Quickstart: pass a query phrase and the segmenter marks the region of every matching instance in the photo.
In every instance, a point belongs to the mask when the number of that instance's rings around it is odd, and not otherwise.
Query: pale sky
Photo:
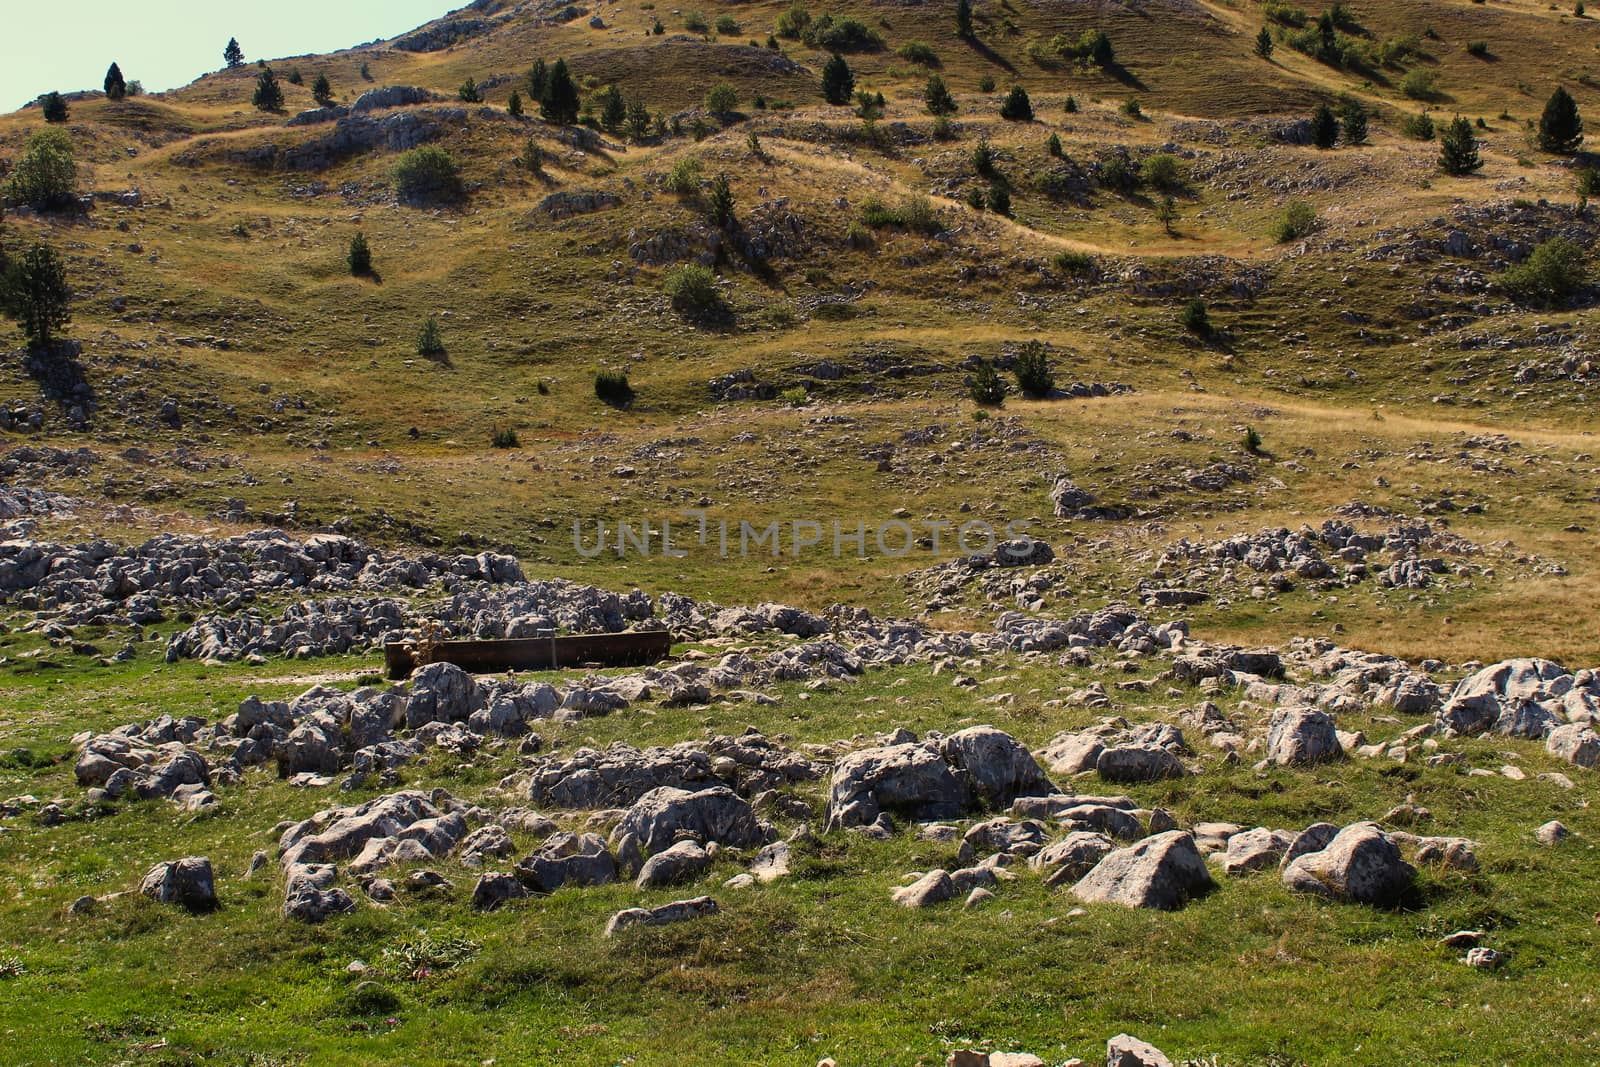
[[[177,87],[224,65],[222,52],[230,36],[238,39],[249,61],[332,51],[398,35],[463,5],[467,0],[277,0],[249,3],[225,0],[0,0],[0,111],[12,111],[45,92],[101,88],[110,62],[118,62],[127,81],[140,80],[151,93]]]

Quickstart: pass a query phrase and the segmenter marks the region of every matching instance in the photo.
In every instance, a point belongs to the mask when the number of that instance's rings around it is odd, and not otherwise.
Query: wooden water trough
[[[660,661],[669,655],[673,636],[667,629],[606,634],[495,640],[448,640],[431,642],[421,649],[415,642],[390,642],[385,647],[388,675],[393,680],[405,679],[419,666],[433,662],[449,662],[471,673],[497,673],[510,670],[547,670],[592,664],[603,667],[649,665]]]

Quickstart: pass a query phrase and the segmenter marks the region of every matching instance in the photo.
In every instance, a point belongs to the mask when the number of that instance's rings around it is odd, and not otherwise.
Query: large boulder
[[[1101,778],[1113,783],[1137,783],[1184,777],[1188,772],[1181,759],[1167,748],[1153,744],[1136,744],[1106,748],[1098,756],[1094,767]]]
[[[376,798],[356,807],[328,809],[291,826],[280,838],[280,862],[285,869],[298,864],[330,862],[355,857],[375,838],[395,837],[414,824],[439,819],[442,814],[431,802],[428,796],[418,791],[403,791]]]
[[[704,896],[675,902],[648,909],[640,908],[625,909],[612,915],[603,934],[609,938],[615,936],[618,932],[637,925],[654,926],[686,921],[716,914],[720,908],[712,897]]]
[[[635,885],[641,889],[662,887],[690,881],[700,876],[711,866],[712,858],[701,845],[693,841],[683,840],[648,858],[641,867]]]
[[[1124,1033],[1107,1040],[1107,1067],[1172,1067],[1171,1060],[1157,1048],[1143,1041]]]
[[[625,814],[613,833],[614,843],[631,837],[645,858],[670,848],[684,832],[703,841],[735,847],[750,847],[765,844],[771,835],[771,827],[758,819],[748,803],[727,787],[715,786],[695,792],[671,787],[660,787],[645,794]]]
[[[431,722],[463,722],[483,706],[485,699],[482,689],[469,673],[451,663],[430,663],[413,672],[405,709],[406,723],[413,730]]]
[[[891,890],[891,898],[903,908],[921,908],[952,899],[958,890],[949,873],[943,869],[937,869],[924,875],[911,884]]]
[[[551,836],[532,854],[517,864],[516,877],[531,892],[552,893],[564,886],[582,887],[608,884],[617,880],[618,866],[616,859],[599,836],[591,833],[579,834],[560,832]]]
[[[205,857],[186,857],[177,860],[160,863],[150,869],[141,882],[140,893],[162,904],[178,905],[195,912],[208,911],[218,907],[211,861]]]
[[[1224,871],[1230,875],[1242,875],[1278,866],[1290,847],[1295,843],[1297,835],[1289,832],[1259,827],[1229,836],[1223,863]]]
[[[1553,755],[1575,765],[1592,770],[1600,760],[1600,736],[1586,724],[1573,723],[1550,730],[1546,740],[1547,750]]]
[[[1343,758],[1344,754],[1333,718],[1321,710],[1307,708],[1293,708],[1279,711],[1272,717],[1267,742],[1267,760],[1282,766],[1311,764]]]
[[[926,744],[906,743],[856,751],[839,760],[830,779],[827,825],[831,829],[873,824],[885,811],[914,820],[954,818],[962,814],[969,801],[969,790],[935,749]]]
[[[1116,844],[1103,834],[1086,831],[1074,831],[1061,840],[1048,845],[1029,859],[1029,865],[1043,874],[1046,885],[1053,886],[1080,880],[1116,848]]]
[[[1557,663],[1537,658],[1520,658],[1500,662],[1486,667],[1461,681],[1436,716],[1439,727],[1449,736],[1473,736],[1493,729],[1508,734],[1521,725],[1522,736],[1536,736],[1527,734],[1529,714],[1523,710],[1525,704],[1532,703],[1553,714],[1559,707],[1563,698],[1572,687],[1573,677]]]
[[[943,738],[938,744],[939,753],[954,772],[969,784],[974,794],[995,809],[1002,808],[1019,796],[1045,796],[1059,792],[1040,768],[1027,748],[1010,735],[988,725],[967,728]]]
[[[1111,852],[1072,888],[1073,895],[1087,902],[1109,902],[1131,907],[1175,910],[1213,887],[1214,883],[1192,835],[1186,832],[1174,830],[1148,837],[1132,846]]]
[[[1316,894],[1340,900],[1386,906],[1399,903],[1412,888],[1416,871],[1402,859],[1399,847],[1373,823],[1361,823],[1345,827],[1321,850],[1300,855],[1283,868],[1282,877],[1284,884],[1293,891]]]

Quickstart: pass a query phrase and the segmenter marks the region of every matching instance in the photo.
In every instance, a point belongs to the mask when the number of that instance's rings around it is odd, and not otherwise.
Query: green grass
[[[557,1054],[579,1063],[765,1062],[800,1065],[840,1053],[870,1064],[938,1063],[952,1047],[1027,1048],[1047,1057],[1092,1056],[1108,1034],[1129,1029],[1181,1057],[1218,1054],[1224,1062],[1344,1062],[1579,1061],[1599,1019],[1585,992],[1596,954],[1574,931],[1588,927],[1586,839],[1600,831],[1575,792],[1381,760],[1261,775],[1208,758],[1201,776],[1131,791],[1143,805],[1168,807],[1183,823],[1212,819],[1278,826],[1372,818],[1410,794],[1435,814],[1424,831],[1476,838],[1484,869],[1473,876],[1424,870],[1418,910],[1392,912],[1293,898],[1268,874],[1227,882],[1178,914],[1142,913],[1101,905],[1069,918],[1073,901],[1024,870],[986,909],[904,912],[887,899],[903,872],[953,864],[953,849],[902,835],[882,844],[838,834],[803,852],[794,877],[745,893],[719,887],[738,867],[724,860],[697,885],[640,893],[625,885],[559,893],[476,916],[464,904],[476,872],[440,864],[457,888],[443,902],[407,898],[308,930],[276,918],[282,891],[272,868],[245,878],[250,852],[271,846],[270,826],[334,801],[326,791],[294,791],[254,771],[212,817],[180,817],[162,803],[122,804],[102,817],[45,830],[19,820],[0,842],[0,872],[21,888],[0,910],[0,940],[25,968],[7,982],[0,1019],[30,1063],[199,1062],[447,1063]],[[1003,666],[1014,707],[983,707],[922,668],[881,671],[807,700],[787,685],[779,708],[725,707],[629,712],[542,731],[556,751],[611,741],[666,742],[753,725],[809,742],[908,725],[916,731],[990,721],[1033,744],[1094,719],[1091,712],[1044,708],[1046,696],[1095,676],[1020,662]],[[58,745],[60,732],[162,709],[224,713],[240,693],[286,694],[296,687],[241,671],[140,665],[84,686],[82,700],[102,713],[65,712],[44,686],[21,689],[18,717],[51,720],[33,740]],[[222,910],[196,918],[128,896],[88,917],[64,916],[75,896],[127,889],[157,857],[209,854],[218,870]],[[710,920],[604,940],[599,933],[612,910],[710,892],[724,908]],[[407,784],[439,784],[468,799],[484,798],[512,760],[505,748],[468,764],[405,768]],[[1471,971],[1433,941],[1462,927],[1484,928],[1512,961],[1499,973]],[[434,941],[462,937],[478,946],[466,961],[414,978],[399,951],[422,931]],[[1498,740],[1463,745],[1475,765],[1498,766],[1504,749],[1530,774],[1554,765],[1535,743]],[[28,771],[0,770],[4,790],[72,794],[69,764]],[[1558,816],[1582,836],[1553,851],[1532,842],[1531,827]],[[1387,737],[1397,730],[1353,717],[1341,723]],[[1148,718],[1147,698],[1129,693],[1131,719]],[[354,958],[372,968],[358,977],[345,972]],[[820,784],[802,791],[820,804]]]

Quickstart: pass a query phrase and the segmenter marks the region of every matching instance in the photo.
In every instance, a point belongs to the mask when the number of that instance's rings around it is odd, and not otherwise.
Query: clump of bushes
[[[1316,210],[1309,202],[1298,200],[1290,203],[1274,225],[1273,236],[1278,243],[1286,243],[1305,238],[1315,231],[1318,220]]]
[[[515,429],[508,427],[494,429],[491,440],[492,447],[499,449],[511,449],[520,448],[520,441]]]
[[[629,382],[626,370],[610,371],[596,371],[594,382],[595,396],[606,404],[619,409],[629,407],[635,399],[635,393]]]
[[[680,196],[692,196],[699,191],[703,167],[700,161],[693,157],[685,157],[674,164],[665,181],[666,187],[670,192]]]
[[[1180,315],[1180,324],[1191,333],[1202,337],[1207,336],[1211,333],[1212,328],[1207,307],[1203,299],[1196,297],[1188,303]]]
[[[910,196],[891,206],[878,197],[870,197],[862,204],[862,221],[868,226],[874,228],[899,227],[911,232],[932,235],[942,231],[943,223],[929,198],[922,196]]]
[[[675,310],[689,317],[705,319],[720,317],[726,313],[726,304],[718,286],[715,274],[708,268],[698,265],[688,265],[672,271],[666,278],[665,289]]]
[[[1065,274],[1084,275],[1092,273],[1096,267],[1093,257],[1088,253],[1068,250],[1057,253],[1053,258],[1052,263],[1057,270]]]
[[[983,407],[998,407],[1003,405],[1006,394],[1006,387],[992,363],[981,360],[967,381],[969,395],[974,402]]]
[[[1148,157],[1141,166],[1141,174],[1145,183],[1157,189],[1166,191],[1180,189],[1185,181],[1184,169],[1179,159],[1170,153],[1161,152]]]
[[[1557,237],[1540,244],[1524,262],[1505,271],[1498,280],[1499,288],[1519,301],[1548,306],[1569,298],[1589,285],[1589,268],[1584,248],[1568,238]]]
[[[803,42],[811,48],[834,53],[875,52],[884,49],[884,41],[878,33],[863,22],[853,17],[837,17],[830,14],[825,14],[809,22],[801,35]]]
[[[427,145],[402,153],[393,169],[393,176],[399,196],[403,201],[418,203],[456,201],[464,195],[464,188],[457,163],[449,152],[437,145]]]

